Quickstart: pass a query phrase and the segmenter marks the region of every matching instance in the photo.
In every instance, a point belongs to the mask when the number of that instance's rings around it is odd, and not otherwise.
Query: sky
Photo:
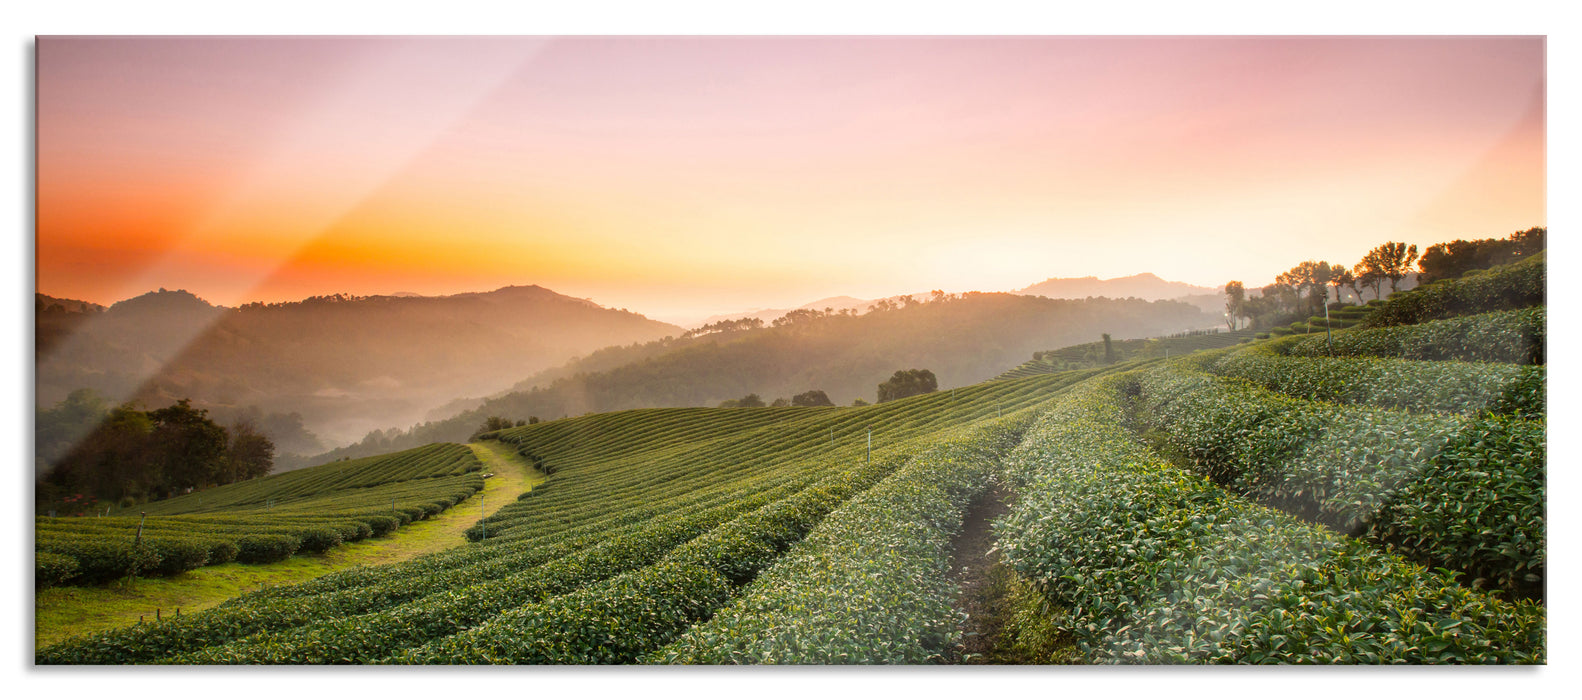
[[[41,293],[107,304],[157,288],[186,289],[216,304],[294,300],[317,294],[459,293],[528,283],[668,321],[799,304],[838,294],[869,298],[932,290],[1007,292],[1053,277],[1115,277],[1144,272],[1208,287],[1239,279],[1255,287],[1305,259],[1352,263],[1382,241],[1432,242],[1499,236],[1546,223],[1544,37],[857,37],[723,36],[140,38],[43,36],[37,40],[36,286]]]

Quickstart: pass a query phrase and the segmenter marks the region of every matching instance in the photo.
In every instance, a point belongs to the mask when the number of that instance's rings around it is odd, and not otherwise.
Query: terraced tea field
[[[40,586],[104,583],[131,575],[173,575],[199,567],[230,562],[263,563],[282,561],[299,552],[321,553],[342,544],[391,533],[402,525],[436,515],[463,501],[483,487],[482,464],[469,447],[453,444],[438,444],[379,457],[335,463],[239,483],[148,504],[138,514],[112,513],[104,517],[55,518],[46,516],[35,518],[35,582]]]
[[[1206,332],[1163,338],[1115,340],[1110,344],[1118,362],[1148,359],[1161,359],[1180,356],[1203,350],[1224,348],[1253,340],[1257,332],[1249,329],[1230,332]],[[1103,365],[1104,343],[1094,342],[1039,353],[1037,357],[999,375],[995,379],[1008,379]]]
[[[511,429],[489,437],[511,446],[553,475],[546,483],[477,525],[473,543],[392,566],[352,570],[238,597],[208,611],[72,640],[39,650],[40,663],[424,663],[480,659],[491,635],[575,613],[605,615],[588,625],[622,632],[589,647],[566,643],[548,656],[488,656],[491,660],[635,661],[724,605],[826,517],[898,474],[914,473],[964,448],[978,461],[1006,445],[1002,423],[1024,422],[1035,405],[1096,371],[991,383],[863,408],[662,409],[602,414]],[[569,604],[613,589],[636,610]],[[679,601],[712,601],[700,608],[678,608]],[[641,623],[621,623],[625,614],[637,615]],[[968,473],[986,477],[986,466]]]
[[[544,479],[512,452],[491,441],[469,445],[493,476],[484,481],[484,489],[463,505],[403,526],[388,535],[346,543],[322,553],[303,553],[278,562],[263,564],[226,563],[205,566],[169,577],[143,577],[95,586],[56,586],[38,589],[34,598],[34,641],[39,647],[86,633],[133,625],[160,615],[189,614],[215,606],[235,596],[270,586],[289,585],[354,567],[391,564],[452,548],[463,539],[466,529],[476,523],[481,512],[494,512]]]
[[[866,407],[653,409],[591,415],[503,430],[480,437],[489,450],[509,450],[548,479],[464,530],[450,549],[385,566],[361,567],[241,595],[205,611],[68,639],[36,650],[39,664],[924,664],[955,659],[965,617],[951,567],[963,521],[995,483],[1008,494],[1009,510],[993,524],[995,555],[1030,595],[1005,624],[1013,636],[1031,623],[1054,631],[1032,659],[1103,663],[1542,663],[1546,661],[1546,405],[1543,310],[1539,308],[1336,331],[1332,344],[1297,336],[1077,371],[1035,373]],[[264,516],[281,507],[369,518],[370,499],[324,497],[477,477],[455,446],[437,445],[294,480],[325,485],[263,497]],[[258,511],[261,491],[229,495],[219,512],[186,499],[164,505],[188,519]]]

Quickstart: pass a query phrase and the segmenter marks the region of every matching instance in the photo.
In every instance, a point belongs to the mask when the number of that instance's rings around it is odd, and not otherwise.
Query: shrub
[[[159,554],[159,563],[147,571],[152,574],[162,576],[169,576],[201,567],[208,563],[212,543],[208,541],[181,539],[161,539],[149,539],[149,545]]]
[[[1404,488],[1381,510],[1369,533],[1412,559],[1463,570],[1473,585],[1501,589],[1517,596],[1542,598],[1545,567],[1545,429],[1542,423],[1492,416],[1469,425],[1441,450],[1419,479]]]
[[[376,515],[374,516],[365,516],[364,520],[369,527],[371,536],[383,536],[391,533],[398,529],[400,525],[399,519],[391,516]]]
[[[333,529],[327,528],[316,528],[299,531],[296,536],[299,541],[297,551],[312,553],[322,553],[343,543],[343,537],[341,533]]]
[[[236,540],[237,552],[236,561],[243,563],[269,563],[288,559],[299,549],[301,542],[296,536],[282,534],[270,535],[246,535]]]
[[[1501,310],[1525,308],[1544,304],[1546,296],[1546,255],[1539,253],[1519,262],[1470,273],[1460,278],[1437,281],[1394,295],[1361,323],[1360,327],[1371,328],[1422,323],[1426,321]]]
[[[400,663],[458,664],[628,664],[640,654],[663,643],[729,600],[731,584],[713,570],[701,566],[664,562],[604,581],[554,599],[509,611],[472,630],[445,639],[440,643],[397,655],[389,661]]]
[[[1438,361],[1453,360],[1531,364],[1543,364],[1545,360],[1546,307],[1494,312],[1451,319],[1429,321],[1414,325],[1351,329],[1333,336],[1332,343],[1320,338],[1309,338],[1278,348],[1287,354],[1309,357],[1326,356],[1367,356]]]
[[[1227,494],[1205,479],[1166,465],[1125,428],[1116,381],[1097,381],[1074,389],[1043,417],[1007,462],[1020,498],[996,527],[1004,559],[1064,611],[1066,627],[1089,660],[1128,663],[1542,663],[1544,659],[1544,614],[1540,606],[1507,602],[1454,584],[1452,578]]]
[[[36,551],[72,557],[78,564],[76,576],[63,582],[73,584],[98,584],[155,570],[160,564],[160,554],[152,547],[145,543],[134,547],[132,542],[124,540],[74,538],[70,539],[39,539],[36,544]]]
[[[1217,483],[1255,500],[1351,534],[1372,532],[1388,543],[1405,543],[1413,555],[1437,566],[1456,567],[1484,580],[1479,584],[1527,594],[1540,584],[1543,560],[1544,444],[1542,423],[1496,417],[1476,419],[1338,407],[1279,396],[1235,382],[1164,368],[1141,375],[1140,407],[1149,427],[1161,429],[1169,447]],[[1380,531],[1380,515],[1398,522]]]
[[[1276,392],[1304,399],[1392,408],[1420,412],[1445,412],[1471,416],[1489,412],[1539,418],[1546,413],[1545,368],[1502,364],[1388,359],[1371,357],[1344,357],[1280,356],[1277,346],[1266,344],[1230,353],[1203,364],[1204,368],[1218,375],[1240,378]],[[1304,346],[1310,341],[1302,340],[1295,345]]]
[[[40,588],[58,585],[77,576],[80,568],[75,558],[68,555],[45,551],[37,551],[35,555],[35,585]]]
[[[966,436],[953,438],[918,455],[897,472],[829,515],[819,526],[749,585],[732,605],[715,614],[708,622],[690,628],[675,642],[644,658],[647,663],[735,664],[746,663],[807,664],[924,663],[936,657],[959,637],[954,602],[959,592],[948,578],[952,539],[959,530],[964,509],[985,488],[1000,455],[1013,446],[1029,420],[1014,414]]]

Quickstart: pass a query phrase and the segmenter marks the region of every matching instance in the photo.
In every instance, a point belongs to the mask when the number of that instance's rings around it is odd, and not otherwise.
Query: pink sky
[[[1545,225],[1545,50],[1543,38],[721,37],[138,39],[42,37],[38,42],[38,290],[107,304],[157,287],[186,288],[217,304],[285,300],[326,293],[451,293],[530,283],[668,320],[800,303],[831,295],[870,297],[924,291],[1011,290],[1052,277],[1153,273],[1209,287],[1237,278],[1255,286],[1307,258],[1351,263],[1386,239],[1427,245]]]

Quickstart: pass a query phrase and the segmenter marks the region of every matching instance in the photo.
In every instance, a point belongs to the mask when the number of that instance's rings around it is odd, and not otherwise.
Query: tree
[[[1105,365],[1114,364],[1117,359],[1113,349],[1111,337],[1107,332],[1102,335],[1104,351],[1104,356],[1103,360]]]
[[[1339,301],[1342,296],[1342,288],[1351,283],[1351,271],[1341,264],[1329,264],[1329,271],[1326,275],[1330,286],[1335,288],[1335,301]]]
[[[159,479],[151,453],[151,436],[154,426],[148,415],[127,403],[110,410],[98,427],[77,443],[45,476],[43,483],[55,492],[88,494],[97,499],[117,500],[141,497],[155,489]],[[46,489],[40,489],[40,496],[47,498]]]
[[[469,442],[476,440],[483,434],[514,427],[513,422],[509,419],[503,418],[499,416],[488,416],[484,422],[468,439]]]
[[[1330,282],[1336,289],[1336,296],[1337,302],[1343,300],[1342,287],[1350,288],[1357,297],[1360,304],[1361,297],[1356,278],[1352,271],[1346,267],[1337,265],[1332,267],[1332,276]]]
[[[275,445],[249,422],[243,421],[232,425],[229,431],[229,442],[226,453],[225,482],[229,483],[266,476],[272,470]]]
[[[925,369],[897,370],[889,380],[878,385],[877,401],[880,403],[932,392],[937,390],[937,379],[932,371]]]
[[[733,399],[722,402],[718,407],[725,408],[738,408],[736,407],[749,408],[764,407],[765,403],[757,393],[751,393],[740,399]]]
[[[1392,292],[1397,291],[1399,282],[1411,273],[1411,267],[1418,258],[1418,250],[1415,244],[1408,246],[1403,243],[1389,242],[1385,244],[1386,250],[1386,276],[1390,279]]]
[[[109,407],[105,399],[91,389],[79,389],[72,392],[63,400],[51,409],[35,409],[35,476],[42,474],[66,456],[76,444],[92,432],[108,415]]]
[[[790,406],[790,401],[783,397],[774,399],[776,400],[770,403],[770,407],[786,407]]]
[[[1324,301],[1327,296],[1327,287],[1333,275],[1333,268],[1327,262],[1310,260],[1299,264],[1276,278],[1276,284],[1291,288],[1295,294],[1295,299],[1290,308],[1292,312],[1299,314],[1321,312]],[[1307,298],[1307,308],[1303,310],[1301,303],[1302,298]]]
[[[162,484],[166,489],[175,490],[198,487],[216,483],[223,472],[228,441],[225,429],[207,418],[207,410],[192,408],[188,399],[181,399],[174,405],[147,413],[154,426],[151,437],[157,468],[162,475]]]
[[[794,396],[791,401],[791,405],[808,407],[817,406],[832,406],[834,405],[825,392],[821,390],[810,390]]]
[[[1226,315],[1228,330],[1236,331],[1236,319],[1242,316],[1242,312],[1245,301],[1245,289],[1241,281],[1231,281],[1225,286],[1226,304]]]
[[[1382,297],[1381,286],[1385,276],[1379,261],[1374,259],[1371,253],[1353,267],[1353,273],[1359,285],[1364,288],[1372,288],[1375,293],[1375,301]]]
[[[1417,260],[1418,255],[1417,246],[1391,241],[1370,250],[1359,264],[1363,269],[1357,273],[1359,277],[1367,277],[1376,291],[1376,299],[1380,294],[1379,288],[1384,279],[1388,279],[1391,284],[1392,292],[1397,291],[1399,282],[1407,276],[1413,263]]]

